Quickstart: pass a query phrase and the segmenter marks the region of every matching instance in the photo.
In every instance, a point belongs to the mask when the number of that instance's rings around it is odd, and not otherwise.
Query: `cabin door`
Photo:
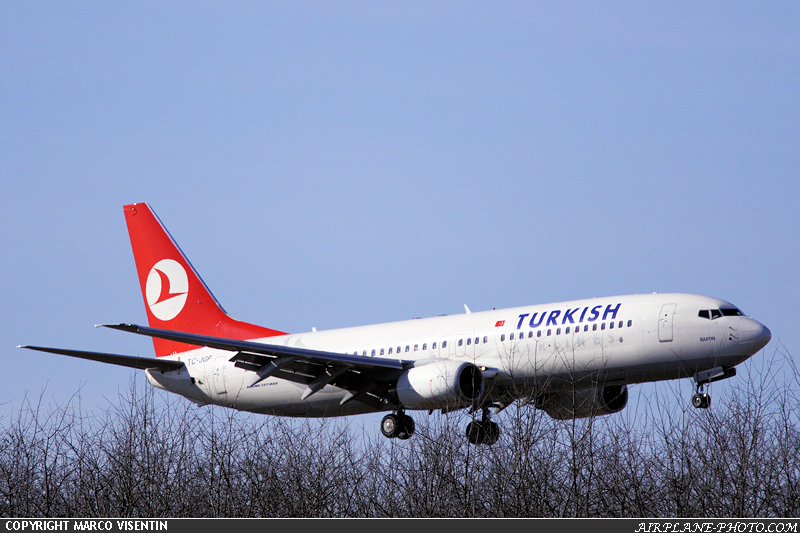
[[[218,398],[222,399],[226,398],[227,390],[224,373],[226,363],[228,362],[225,357],[217,357],[214,363],[213,370],[213,380],[214,388]]]
[[[676,304],[670,303],[662,306],[658,322],[658,326],[659,342],[669,342],[673,341],[673,318],[676,307]]]

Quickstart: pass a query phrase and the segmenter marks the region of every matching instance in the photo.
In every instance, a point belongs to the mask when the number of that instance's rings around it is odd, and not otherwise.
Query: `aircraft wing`
[[[383,408],[392,401],[388,392],[402,372],[415,365],[413,361],[369,357],[278,345],[186,333],[129,324],[105,324],[104,327],[200,346],[235,352],[230,361],[240,368],[254,372],[251,386],[271,376],[296,382],[307,386],[302,397],[306,398],[330,384],[344,389],[348,392],[341,404],[356,400],[378,408]]]
[[[86,359],[139,369],[155,369],[163,371],[168,371],[177,370],[183,367],[184,363],[179,361],[139,357],[104,353],[54,348],[24,345],[17,347],[33,350]]]

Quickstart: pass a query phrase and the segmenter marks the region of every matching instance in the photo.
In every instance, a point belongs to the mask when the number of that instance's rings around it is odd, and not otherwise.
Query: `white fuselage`
[[[513,308],[272,337],[257,340],[262,343],[420,362],[438,359],[453,359],[500,371],[487,392],[491,397],[515,398],[572,387],[587,388],[610,384],[629,384],[686,377],[714,367],[733,367],[759,351],[769,340],[769,330],[755,320],[740,314],[732,304],[714,298],[685,294],[650,294],[609,297]],[[306,417],[346,415],[376,411],[358,401],[339,406],[347,391],[331,385],[303,400],[305,386],[272,376],[252,386],[254,373],[233,366],[231,352],[202,348],[169,357],[184,362],[192,383],[189,387],[185,379],[172,379],[147,371],[151,384],[183,395],[200,404],[211,403],[259,413]],[[709,311],[707,318],[701,311]]]

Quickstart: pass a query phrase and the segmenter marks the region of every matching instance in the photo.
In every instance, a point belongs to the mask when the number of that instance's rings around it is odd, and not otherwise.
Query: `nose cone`
[[[758,321],[748,318],[743,318],[739,325],[739,342],[749,353],[755,353],[767,345],[771,338],[771,333],[769,329]]]

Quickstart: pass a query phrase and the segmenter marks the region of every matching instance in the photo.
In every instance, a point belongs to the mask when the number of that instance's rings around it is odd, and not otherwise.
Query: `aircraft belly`
[[[280,379],[268,379],[253,386],[241,389],[235,398],[229,399],[234,408],[246,411],[284,416],[311,417],[344,416],[369,412],[374,412],[372,408],[356,401],[349,402],[343,406],[339,404],[347,392],[339,388],[329,385],[302,401],[301,396],[307,387],[303,385]]]

